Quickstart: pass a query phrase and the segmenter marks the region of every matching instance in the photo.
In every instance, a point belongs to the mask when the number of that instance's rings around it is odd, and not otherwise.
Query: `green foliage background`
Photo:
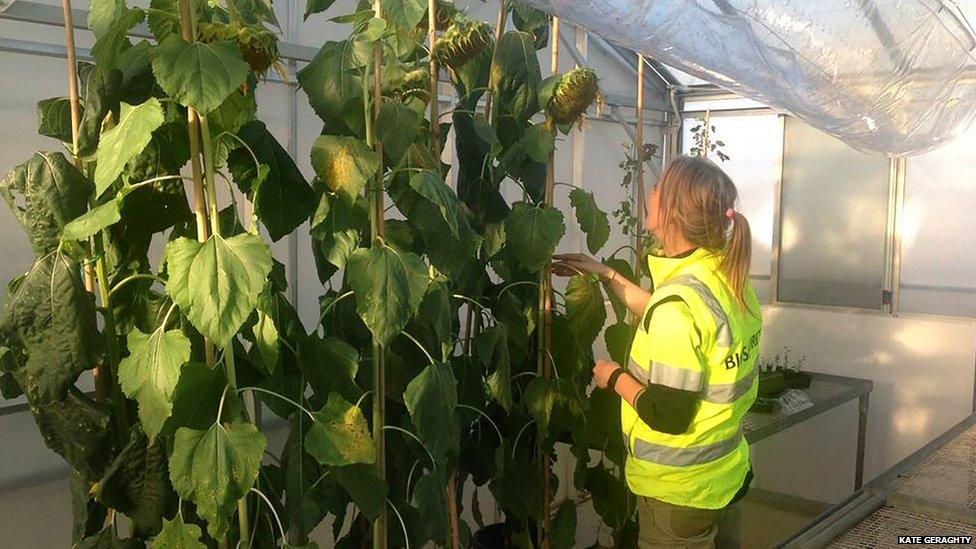
[[[592,345],[607,323],[603,290],[595,277],[575,276],[564,294],[555,293],[550,332],[538,308],[548,266],[568,223],[579,223],[591,253],[598,254],[609,237],[609,222],[588,191],[571,189],[575,221],[546,203],[546,160],[573,123],[556,124],[551,115],[554,89],[564,102],[580,79],[542,78],[536,52],[549,41],[548,17],[517,2],[510,3],[516,28],[495,39],[448,3],[439,1],[445,67],[460,98],[440,130],[455,129],[456,171],[434,158],[429,106],[426,0],[385,0],[380,18],[366,2],[352,14],[332,14],[330,0],[309,0],[305,16],[329,16],[351,29],[346,40],[326,42],[297,80],[324,127],[310,154],[316,177],[309,182],[262,122],[256,119],[255,89],[277,60],[274,14],[264,0],[186,1],[152,0],[149,10],[127,7],[122,0],[94,0],[90,14],[96,63],[79,63],[82,114],[76,163],[62,152],[39,152],[2,178],[0,189],[38,255],[26,275],[11,282],[0,326],[0,388],[7,399],[25,394],[45,441],[72,466],[73,540],[78,547],[315,547],[308,534],[327,516],[333,516],[339,547],[357,546],[377,533],[368,525],[389,512],[389,546],[449,545],[453,533],[465,544],[472,532],[450,528],[465,481],[492,491],[518,544],[571,547],[578,516],[574,501],[544,501],[559,480],[542,472],[556,461],[555,444],[567,443],[577,463],[571,482],[588,494],[619,545],[634,545],[633,501],[621,479],[626,452],[619,433],[619,398],[591,387]],[[323,287],[319,324],[307,333],[287,296],[283,265],[273,258],[263,232],[276,242],[309,221],[313,255]],[[38,102],[39,133],[70,145],[72,128],[67,97]],[[281,454],[269,455],[250,398],[288,422],[289,434]],[[616,322],[605,331],[612,356],[625,358],[632,331],[616,302]],[[76,387],[80,373],[96,367],[103,373],[96,396]],[[108,511],[129,517],[132,537],[121,540]],[[125,33],[145,20],[155,39],[132,42]],[[148,260],[153,238],[168,241],[160,266]],[[373,92],[374,56],[378,49],[383,67],[379,96]],[[509,204],[502,195],[506,185],[521,188],[523,199]],[[234,201],[218,204],[216,186],[229,184]],[[239,219],[239,199],[254,204],[252,219]],[[385,199],[401,215],[383,221]],[[486,114],[481,101],[492,90],[494,110]],[[188,203],[185,184],[203,199]],[[95,287],[86,289],[86,269]]]

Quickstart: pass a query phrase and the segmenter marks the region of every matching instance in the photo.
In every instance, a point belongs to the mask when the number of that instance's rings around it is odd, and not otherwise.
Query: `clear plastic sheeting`
[[[956,2],[926,0],[524,0],[530,4],[598,34],[626,48],[639,51],[690,74],[799,117],[861,151],[894,155],[914,154],[935,148],[966,128],[976,113],[976,37]]]

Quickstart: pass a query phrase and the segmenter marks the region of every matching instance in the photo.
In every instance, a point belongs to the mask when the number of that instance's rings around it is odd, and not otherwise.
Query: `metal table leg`
[[[863,483],[864,460],[866,439],[866,427],[869,404],[869,398],[870,394],[867,393],[860,396],[858,410],[859,415],[858,420],[858,434],[856,460],[855,479],[854,488],[856,490],[860,489]]]

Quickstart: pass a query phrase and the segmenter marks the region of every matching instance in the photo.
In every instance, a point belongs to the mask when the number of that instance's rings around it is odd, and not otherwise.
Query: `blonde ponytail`
[[[731,225],[723,259],[720,266],[727,278],[737,301],[743,308],[747,308],[745,295],[749,276],[751,261],[751,246],[752,242],[750,226],[745,216],[738,212],[733,210],[730,217]]]

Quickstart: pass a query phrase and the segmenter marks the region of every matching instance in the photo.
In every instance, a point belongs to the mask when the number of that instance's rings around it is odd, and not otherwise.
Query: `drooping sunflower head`
[[[577,121],[587,109],[599,96],[599,87],[597,74],[592,68],[582,67],[570,71],[561,76],[554,90],[546,109],[548,113],[556,123],[562,125],[571,124]]]
[[[276,62],[280,59],[277,44],[277,39],[273,33],[261,27],[247,26],[242,26],[236,23],[205,23],[200,26],[200,41],[209,42],[220,40],[232,40],[236,42],[244,59],[255,73],[262,75]]]
[[[480,21],[463,21],[452,24],[444,34],[435,44],[433,54],[440,65],[456,70],[485,50],[492,47],[494,39],[490,25]]]

